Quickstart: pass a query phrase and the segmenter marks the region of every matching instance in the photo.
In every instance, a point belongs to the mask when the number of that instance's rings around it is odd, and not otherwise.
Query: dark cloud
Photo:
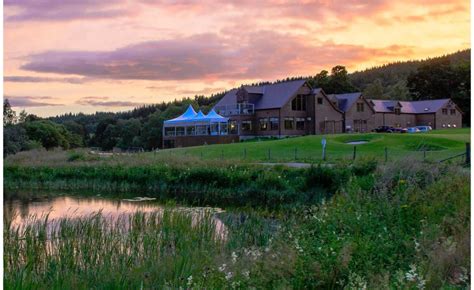
[[[38,72],[79,75],[92,78],[124,80],[189,80],[198,79],[202,81],[282,77],[292,74],[307,74],[318,68],[339,64],[350,65],[364,61],[391,56],[402,56],[410,52],[412,48],[401,46],[394,46],[378,48],[368,48],[363,46],[331,43],[310,43],[307,37],[282,34],[270,31],[260,31],[255,33],[235,34],[224,37],[214,34],[195,35],[190,37],[141,43],[128,46],[111,51],[50,51],[29,56],[29,60],[21,69]]]
[[[59,78],[43,77],[21,76],[5,76],[4,79],[5,82],[28,82],[32,83],[53,82],[69,83],[73,84],[81,84],[85,82],[85,78]]]
[[[48,100],[52,100],[54,98],[47,96],[16,96],[6,95],[5,94],[4,99],[8,99],[12,107],[35,107],[56,106],[60,106],[64,104],[57,104],[48,102]]]
[[[110,18],[132,14],[134,11],[124,6],[125,0],[109,0],[105,1],[89,0],[4,0],[5,9],[14,8],[17,13],[6,17],[6,21],[62,21],[80,19],[91,19]]]
[[[117,101],[112,99],[114,98],[110,97],[100,96],[87,96],[89,97],[84,97],[82,98],[78,101],[75,103],[82,105],[96,106],[109,107],[132,107],[141,105],[145,104],[141,102],[127,101]]]

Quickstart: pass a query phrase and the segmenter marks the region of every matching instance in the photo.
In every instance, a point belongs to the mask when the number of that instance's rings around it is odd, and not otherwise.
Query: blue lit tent
[[[213,108],[206,116],[201,110],[196,114],[191,104],[186,111],[180,116],[173,119],[164,121],[164,127],[163,134],[166,136],[192,136],[197,135],[201,136],[206,135],[210,135],[214,136],[219,135],[227,135],[227,131],[228,119],[216,113]]]
[[[167,125],[173,125],[173,124],[177,125],[189,122],[192,118],[194,118],[197,114],[193,108],[192,105],[189,105],[186,111],[181,115],[173,119],[168,120],[164,121],[164,124]]]

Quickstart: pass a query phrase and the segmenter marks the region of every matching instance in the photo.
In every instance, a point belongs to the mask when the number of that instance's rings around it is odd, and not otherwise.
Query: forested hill
[[[416,72],[419,67],[431,63],[436,62],[449,61],[451,64],[456,65],[463,62],[470,62],[470,49],[466,49],[458,52],[434,58],[422,60],[416,60],[391,63],[376,67],[369,68],[362,71],[357,71],[348,75],[353,85],[363,91],[372,83],[377,80],[381,81],[382,86],[387,87],[395,85],[401,81],[406,81],[409,75]]]
[[[4,103],[4,154],[10,154],[40,146],[47,148],[62,147],[66,148],[86,146],[96,146],[108,150],[117,147],[121,148],[140,147],[149,150],[161,146],[162,130],[163,121],[177,116],[183,112],[189,104],[206,112],[215,105],[226,92],[222,92],[207,97],[202,95],[173,101],[147,105],[123,112],[98,112],[94,114],[67,114],[43,119],[22,111],[17,117],[6,99]],[[338,64],[329,71],[324,70],[310,77],[297,76],[275,81],[282,82],[297,79],[306,79],[314,87],[321,87],[327,94],[363,91],[366,98],[385,99],[410,100],[452,98],[464,113],[462,122],[470,126],[470,49],[439,57],[423,60],[393,63],[352,73],[348,73],[344,66]]]

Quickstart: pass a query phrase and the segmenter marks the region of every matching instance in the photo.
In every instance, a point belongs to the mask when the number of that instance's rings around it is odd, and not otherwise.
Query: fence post
[[[385,162],[389,161],[388,160],[388,150],[386,146],[384,150],[385,150]]]
[[[326,149],[327,148],[323,147],[322,156],[323,161],[326,161]]]
[[[354,146],[353,149],[353,160],[357,159],[356,158],[356,146]]]
[[[471,158],[470,153],[471,153],[470,150],[470,144],[468,141],[466,144],[466,150],[465,163],[466,165],[470,165],[470,158],[471,160],[470,156]]]
[[[297,149],[295,146],[294,153],[294,159],[297,160]]]

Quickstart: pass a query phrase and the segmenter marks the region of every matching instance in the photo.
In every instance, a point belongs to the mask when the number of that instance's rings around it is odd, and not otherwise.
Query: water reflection
[[[101,212],[102,216],[110,220],[120,216],[132,214],[137,212],[150,213],[163,211],[163,207],[156,202],[146,200],[142,201],[124,200],[95,197],[85,197],[63,196],[59,197],[34,199],[33,201],[12,199],[4,201],[4,218],[11,221],[12,228],[22,227],[35,218],[41,218],[47,215],[49,223],[53,223],[58,220],[66,218],[73,219],[88,217],[96,213]],[[207,210],[211,210],[217,212],[222,211],[218,209],[202,208],[180,207],[175,207],[174,210],[184,211],[193,214],[193,225],[199,222],[200,214]],[[216,234],[220,237],[225,239],[227,231],[222,221],[214,215],[214,220],[216,227]]]

